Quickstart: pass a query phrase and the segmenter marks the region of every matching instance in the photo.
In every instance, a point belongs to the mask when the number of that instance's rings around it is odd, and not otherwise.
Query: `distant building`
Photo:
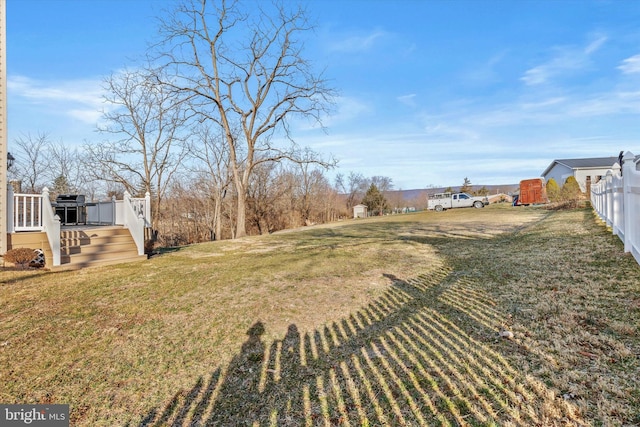
[[[369,215],[367,215],[367,210],[368,210],[367,206],[362,204],[357,205],[353,207],[354,214],[354,218],[365,218]]]
[[[618,162],[618,157],[602,157],[598,158],[566,159],[555,160],[549,165],[541,175],[547,183],[552,177],[561,188],[568,177],[574,176],[580,187],[583,192],[589,192],[592,183],[597,183],[607,172],[614,164]]]

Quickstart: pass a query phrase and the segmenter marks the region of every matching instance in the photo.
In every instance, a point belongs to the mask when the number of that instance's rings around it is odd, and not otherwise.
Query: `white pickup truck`
[[[482,208],[489,204],[488,197],[475,197],[465,193],[438,193],[429,195],[428,204],[427,208],[430,210],[434,210],[439,212],[447,209],[469,207]]]

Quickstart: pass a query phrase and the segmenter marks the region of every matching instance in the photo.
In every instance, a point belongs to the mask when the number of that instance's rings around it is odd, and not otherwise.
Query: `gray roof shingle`
[[[618,162],[618,157],[602,157],[598,158],[594,158],[572,159],[565,159],[555,160],[555,162],[560,163],[572,168],[586,168],[607,167],[611,167],[614,163]]]
[[[600,157],[598,158],[567,159],[558,159],[553,161],[545,170],[542,175],[546,175],[553,167],[556,164],[561,164],[568,167],[572,169],[585,168],[611,168],[613,164],[618,162],[618,157]]]

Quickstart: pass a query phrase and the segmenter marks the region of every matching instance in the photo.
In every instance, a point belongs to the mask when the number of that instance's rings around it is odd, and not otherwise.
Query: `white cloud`
[[[539,66],[533,68],[526,71],[524,75],[521,79],[525,84],[530,85],[534,85],[541,84],[546,82],[549,76],[549,71],[543,66]]]
[[[478,134],[467,126],[458,126],[454,123],[449,123],[441,121],[435,124],[425,126],[426,135],[431,138],[439,138],[454,139],[464,141],[474,140],[478,138]]]
[[[570,116],[579,117],[586,117],[605,116],[619,114],[640,114],[640,91],[628,92],[627,90],[607,93],[597,94],[573,103],[566,109],[565,113]]]
[[[84,110],[78,109],[67,110],[68,115],[73,118],[88,124],[95,124],[100,122],[102,118],[102,112],[98,110],[92,110],[86,109]]]
[[[366,115],[372,112],[372,108],[370,104],[353,97],[340,97],[336,99],[336,112],[327,118],[323,118],[323,122],[325,126],[329,126],[351,121],[359,116]]]
[[[549,82],[554,78],[568,73],[570,74],[587,68],[591,63],[590,56],[600,49],[608,39],[603,35],[598,35],[583,48],[572,46],[555,47],[553,56],[549,61],[529,69],[524,74],[521,79],[525,84],[531,86],[544,84]]]
[[[548,83],[553,78],[567,72],[572,72],[584,68],[587,64],[586,57],[582,54],[574,50],[558,49],[556,56],[546,63],[532,68],[526,71],[524,75],[521,79],[525,84],[530,86]]]
[[[376,30],[367,34],[350,36],[333,42],[329,47],[330,52],[331,51],[346,53],[356,53],[372,49],[377,42],[387,36],[386,32],[380,30]]]
[[[418,96],[415,94],[407,94],[409,95],[398,96],[397,99],[399,102],[408,106],[413,107],[417,106],[415,99]]]
[[[594,53],[601,48],[608,39],[607,36],[601,34],[597,34],[592,42],[590,42],[584,50],[585,54],[590,55]]]
[[[547,108],[551,106],[556,106],[561,103],[565,102],[566,98],[560,97],[552,97],[554,98],[544,99],[539,101],[533,102],[526,102],[521,105],[522,109],[527,110],[536,110],[543,109]]]
[[[493,55],[483,62],[475,64],[467,70],[464,71],[461,75],[465,82],[475,85],[483,85],[495,83],[501,80],[500,74],[497,69],[509,52],[505,50]]]
[[[631,74],[640,73],[640,54],[638,54],[625,59],[621,63],[617,68],[623,72],[621,73],[627,74]]]
[[[542,126],[555,126],[570,119],[587,120],[593,119],[606,120],[619,114],[628,115],[640,115],[640,91],[628,91],[613,90],[596,93],[583,94],[578,92],[570,96],[542,98],[537,100],[517,100],[513,102],[498,104],[488,108],[476,108],[468,111],[463,115],[459,116],[458,128],[466,129],[470,132],[490,129],[508,128],[529,125]]]
[[[27,103],[37,106],[42,105],[47,105],[50,114],[55,115],[63,114],[90,124],[95,124],[100,115],[100,110],[103,103],[101,81],[88,79],[50,82],[36,80],[23,76],[9,76],[7,85],[10,97],[21,99]]]

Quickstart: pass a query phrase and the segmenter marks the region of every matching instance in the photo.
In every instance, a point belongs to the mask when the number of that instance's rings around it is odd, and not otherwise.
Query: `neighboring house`
[[[596,183],[605,176],[607,172],[613,165],[619,161],[618,157],[602,157],[598,158],[566,159],[555,160],[549,165],[541,175],[547,183],[552,177],[561,188],[568,177],[574,176],[580,187],[583,192],[589,192],[591,185]]]
[[[367,213],[367,206],[362,204],[359,204],[353,207],[354,213],[354,218],[365,218],[368,216]]]

